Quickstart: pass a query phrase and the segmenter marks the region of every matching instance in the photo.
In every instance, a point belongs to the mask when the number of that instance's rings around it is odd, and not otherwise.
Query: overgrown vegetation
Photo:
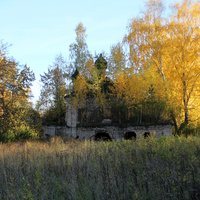
[[[30,101],[31,93],[31,86],[35,78],[33,71],[26,65],[21,65],[12,58],[8,56],[8,45],[0,41],[0,141],[5,142],[35,138],[37,136],[42,135],[42,125],[65,125],[66,103],[64,97],[69,97],[70,107],[72,102],[75,107],[79,107],[80,120],[81,124],[93,122],[98,123],[107,118],[112,119],[113,124],[119,124],[123,126],[130,124],[161,124],[171,122],[174,126],[174,133],[178,135],[191,133],[195,134],[198,130],[200,121],[199,117],[200,105],[199,92],[200,94],[200,58],[199,53],[200,33],[200,2],[196,0],[185,0],[174,2],[169,8],[165,8],[164,1],[160,0],[147,0],[142,13],[130,20],[127,28],[127,32],[124,36],[122,42],[112,46],[108,55],[93,56],[88,49],[86,29],[81,22],[77,25],[75,31],[76,35],[75,40],[69,47],[70,57],[70,63],[61,55],[56,56],[55,61],[41,77],[42,88],[40,96],[35,109],[31,107]],[[93,116],[84,121],[86,114],[84,108],[88,98],[95,100],[101,110],[95,111]]]
[[[101,121],[106,118],[112,119],[114,123],[123,124],[136,124],[165,123],[170,121],[174,126],[174,130],[175,134],[182,135],[185,129],[190,129],[191,126],[197,126],[199,122],[199,117],[200,67],[199,47],[200,39],[200,5],[199,1],[185,0],[174,2],[167,8],[162,0],[147,0],[143,11],[128,22],[127,31],[121,42],[112,46],[108,55],[104,54],[97,57],[90,55],[86,41],[87,37],[86,30],[82,23],[78,24],[75,30],[76,35],[75,42],[70,45],[70,55],[71,60],[70,65],[66,66],[68,79],[72,74],[72,85],[68,84],[68,102],[73,103],[74,108],[78,105],[82,110],[80,119],[84,119],[85,113],[81,106],[86,104],[88,97],[97,102],[101,112],[95,112],[95,117],[91,116],[92,119],[86,120],[82,120],[81,123],[87,123],[93,121],[95,123]],[[47,111],[45,120],[55,124],[56,118],[61,115],[57,114],[55,109],[51,109],[54,113],[54,115]],[[48,98],[54,101],[53,105],[56,109],[56,95],[55,97]],[[46,101],[48,95],[43,98],[42,104]],[[48,80],[52,80],[49,75]],[[47,110],[51,108],[46,107]]]
[[[0,199],[7,199],[11,200],[24,199],[44,199],[53,200],[57,199],[80,200],[112,200],[149,199],[164,200],[172,200],[179,199],[183,200],[196,199],[200,199],[200,139],[196,137],[162,137],[158,139],[152,138],[133,141],[99,142],[91,142],[87,141],[81,142],[77,141],[65,142],[59,138],[53,138],[50,143],[36,142],[31,142],[6,144],[0,145],[0,182],[2,183],[0,189]]]

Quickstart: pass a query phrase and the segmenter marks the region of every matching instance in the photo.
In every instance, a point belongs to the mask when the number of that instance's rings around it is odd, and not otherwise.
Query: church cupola
[[[77,79],[77,78],[79,74],[79,72],[77,68],[76,69],[72,76],[71,75],[72,80]]]
[[[102,55],[101,53],[100,55],[96,61],[95,62],[95,66],[98,70],[99,71],[99,75],[102,77],[103,76],[105,76],[105,72],[107,68],[107,62]]]

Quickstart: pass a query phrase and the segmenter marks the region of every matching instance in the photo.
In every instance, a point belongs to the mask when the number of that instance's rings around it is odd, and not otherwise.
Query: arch
[[[75,140],[78,140],[79,138],[78,134],[75,138]]]
[[[49,141],[51,137],[50,134],[45,134],[45,138],[48,142]]]
[[[103,131],[105,132],[101,131],[103,132],[97,132],[95,135],[94,140],[97,141],[101,141],[99,140],[104,141],[112,141],[111,137],[110,136],[107,132]]]
[[[147,138],[152,135],[151,134],[150,132],[145,132],[143,135],[144,138]]]
[[[125,131],[124,138],[126,140],[131,140],[136,139],[137,136],[135,132],[133,131],[127,131],[126,133]]]

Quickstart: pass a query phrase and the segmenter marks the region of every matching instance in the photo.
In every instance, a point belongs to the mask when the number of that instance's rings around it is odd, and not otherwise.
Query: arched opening
[[[124,139],[127,140],[135,140],[136,138],[136,133],[133,131],[129,131],[130,132],[126,132],[124,135]]]
[[[110,136],[107,132],[97,132],[94,139],[97,141],[101,141],[99,140],[104,141],[112,141],[111,137]]]
[[[151,133],[149,132],[145,132],[143,135],[144,138],[146,138],[150,137]]]
[[[45,134],[45,138],[46,140],[50,140],[51,137],[50,134]]]
[[[78,140],[79,138],[79,136],[77,136],[76,135],[75,140]]]

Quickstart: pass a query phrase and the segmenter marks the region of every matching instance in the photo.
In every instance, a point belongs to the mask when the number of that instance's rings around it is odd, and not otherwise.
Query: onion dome
[[[101,70],[106,70],[107,68],[107,62],[103,57],[101,53],[100,55],[96,61],[95,62],[95,66],[97,69],[103,71]]]
[[[76,79],[78,77],[79,73],[78,69],[76,67],[76,69],[72,76],[71,77],[72,79]]]

